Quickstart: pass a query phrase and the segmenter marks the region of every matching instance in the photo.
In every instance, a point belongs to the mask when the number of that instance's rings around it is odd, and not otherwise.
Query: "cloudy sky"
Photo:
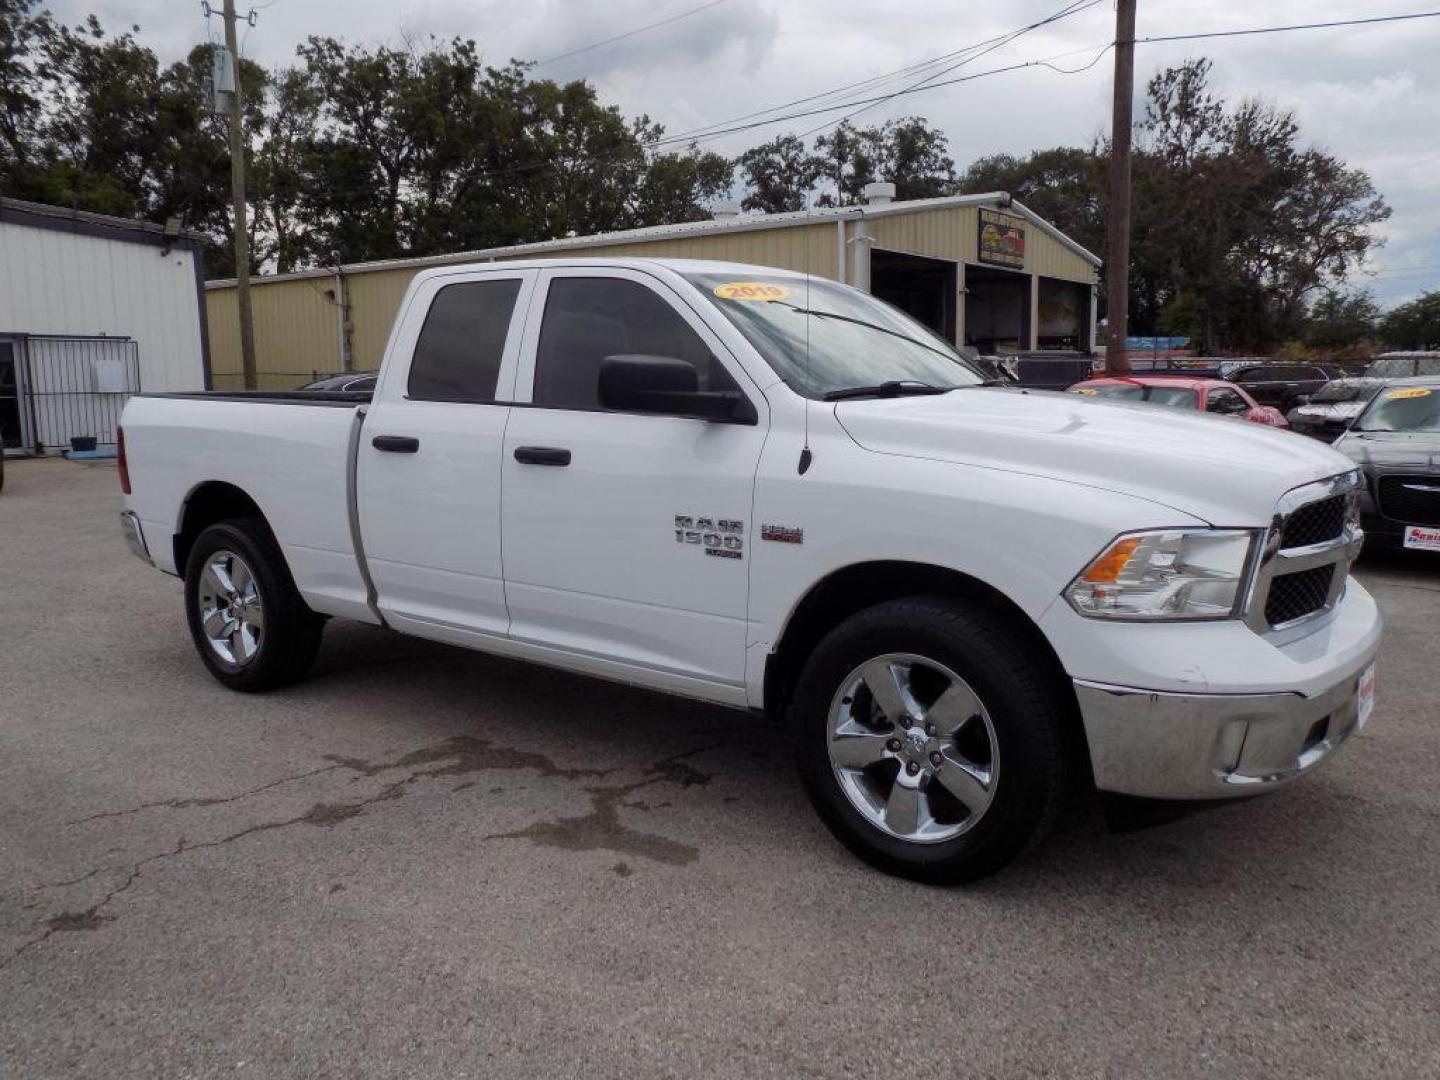
[[[1063,7],[1065,0],[931,0],[925,5],[868,0],[718,0],[704,10],[642,34],[540,65],[538,74],[559,79],[585,77],[629,114],[646,113],[676,134],[918,63],[1033,23]],[[1199,54],[1214,58],[1216,88],[1226,97],[1259,96],[1297,113],[1304,138],[1367,170],[1394,210],[1367,284],[1386,305],[1440,286],[1440,48],[1440,19],[1361,28],[1333,29],[1183,43],[1141,44],[1137,49],[1137,84],[1159,67]],[[365,44],[432,36],[474,38],[492,63],[516,57],[542,61],[701,6],[701,0],[310,0],[254,0],[258,24],[244,36],[244,54],[268,66],[284,64],[307,35],[330,35]],[[986,154],[1088,142],[1107,127],[1111,69],[1108,56],[1082,74],[1062,74],[1038,67],[921,93],[878,106],[856,118],[867,122],[917,112],[945,130],[958,166]],[[1139,0],[1138,37],[1314,22],[1434,9],[1420,0]],[[113,31],[138,23],[141,40],[169,60],[223,29],[218,18],[204,19],[199,0],[52,0],[46,5],[69,22],[93,11]],[[1105,2],[1024,36],[953,74],[957,75],[1082,49],[1054,62],[1067,69],[1083,66],[1113,35],[1113,6]],[[782,131],[804,132],[844,113],[832,113],[714,140],[706,146],[730,155]]]

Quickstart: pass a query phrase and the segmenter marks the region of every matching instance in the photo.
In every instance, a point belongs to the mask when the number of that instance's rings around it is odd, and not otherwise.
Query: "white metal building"
[[[99,446],[115,443],[115,423],[125,398],[138,391],[184,391],[206,389],[208,368],[201,239],[141,222],[0,198],[0,438],[7,453],[55,452],[68,446],[72,437],[93,437]]]

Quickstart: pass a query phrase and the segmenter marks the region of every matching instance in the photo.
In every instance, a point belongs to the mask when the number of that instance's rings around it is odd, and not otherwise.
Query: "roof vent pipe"
[[[896,184],[885,182],[875,182],[864,185],[862,193],[865,203],[872,206],[878,206],[890,204],[894,200],[896,193]]]
[[[727,220],[734,219],[740,216],[741,210],[739,203],[732,201],[721,201],[712,207],[711,213],[713,220]]]

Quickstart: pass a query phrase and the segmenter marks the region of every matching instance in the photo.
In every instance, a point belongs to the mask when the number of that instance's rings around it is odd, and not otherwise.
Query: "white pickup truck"
[[[1368,719],[1381,621],[1375,602],[1347,572],[1360,547],[1354,464],[1322,444],[1267,428],[1157,407],[994,386],[923,326],[873,297],[830,282],[766,268],[680,260],[571,260],[454,266],[419,273],[402,302],[374,393],[225,393],[137,396],[124,410],[121,465],[127,536],[142,558],[184,579],[184,607],[199,655],[216,679],[237,690],[269,689],[304,676],[329,615],[752,711],[793,736],[803,780],[824,823],[858,855],[889,871],[940,883],[973,879],[1007,862],[1051,820],[1067,781],[1152,799],[1214,799],[1262,792],[1315,766]]]

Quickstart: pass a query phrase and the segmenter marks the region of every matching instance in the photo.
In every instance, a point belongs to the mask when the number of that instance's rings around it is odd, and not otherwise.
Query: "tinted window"
[[[600,366],[607,356],[631,354],[650,355],[683,360],[696,368],[699,390],[736,389],[735,384],[693,329],[671,305],[646,286],[621,278],[573,278],[554,279],[549,288],[538,345],[533,399],[535,404],[600,411],[598,388]]]
[[[521,281],[513,279],[456,283],[442,288],[435,296],[416,345],[408,382],[408,396],[413,399],[437,401],[493,401],[508,329]]]
[[[1232,377],[1234,382],[1251,383],[1265,381],[1273,377],[1267,369],[1263,368],[1250,368],[1242,371]]]
[[[1207,398],[1207,411],[1221,414],[1232,415],[1246,412],[1250,406],[1235,392],[1223,389],[1211,390]]]

